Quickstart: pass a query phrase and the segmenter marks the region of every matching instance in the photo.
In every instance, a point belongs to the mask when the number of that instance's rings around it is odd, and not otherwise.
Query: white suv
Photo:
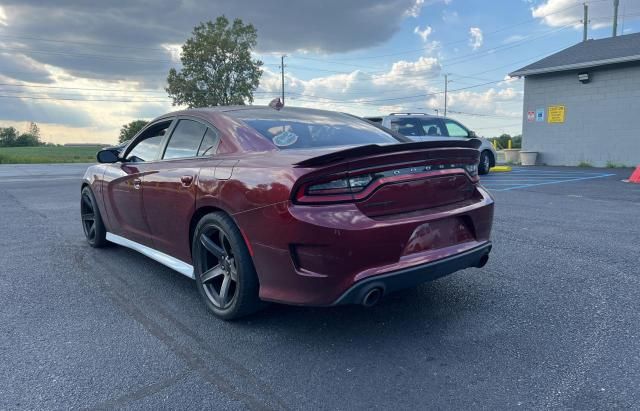
[[[450,118],[438,116],[434,116],[422,113],[391,113],[390,115],[379,117],[366,117],[367,120],[377,123],[385,127],[393,130],[415,141],[429,141],[436,140],[477,138],[483,142],[479,149],[481,153],[479,167],[479,174],[487,174],[491,167],[495,166],[496,162],[496,153],[492,144],[487,140],[478,136],[472,131],[468,129],[458,122]]]

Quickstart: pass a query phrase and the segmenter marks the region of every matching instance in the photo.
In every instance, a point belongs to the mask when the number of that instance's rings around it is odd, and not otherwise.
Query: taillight
[[[348,178],[344,178],[332,180],[331,181],[307,186],[306,191],[306,195],[323,195],[348,194],[361,191],[375,178],[370,174],[366,174]]]
[[[478,163],[473,163],[475,164],[466,164],[464,167],[468,174],[473,177],[477,177],[478,175]]]
[[[332,179],[320,179],[302,184],[298,189],[295,196],[295,200],[302,203],[335,203],[356,201],[365,198],[380,185],[419,178],[427,178],[431,175],[453,169],[463,169],[470,176],[472,181],[477,182],[478,178],[478,163],[443,163],[439,164],[406,167],[378,170],[373,172],[358,174]]]

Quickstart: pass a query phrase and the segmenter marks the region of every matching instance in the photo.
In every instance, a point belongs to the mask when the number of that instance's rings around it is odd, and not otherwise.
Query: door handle
[[[182,185],[186,187],[190,186],[193,181],[193,176],[187,175],[185,175],[180,178]]]
[[[133,188],[137,190],[141,188],[142,180],[138,178],[137,178],[133,180]]]

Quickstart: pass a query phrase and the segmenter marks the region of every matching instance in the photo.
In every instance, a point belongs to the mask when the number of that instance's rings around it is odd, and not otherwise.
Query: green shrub
[[[607,161],[606,166],[608,168],[626,168],[626,166],[624,164],[612,162],[613,161]]]

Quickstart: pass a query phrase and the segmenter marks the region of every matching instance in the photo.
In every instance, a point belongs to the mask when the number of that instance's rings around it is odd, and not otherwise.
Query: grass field
[[[0,147],[0,164],[20,164],[49,163],[73,163],[96,162],[96,152],[104,146],[95,145],[97,146],[68,147],[62,146],[23,147]]]

